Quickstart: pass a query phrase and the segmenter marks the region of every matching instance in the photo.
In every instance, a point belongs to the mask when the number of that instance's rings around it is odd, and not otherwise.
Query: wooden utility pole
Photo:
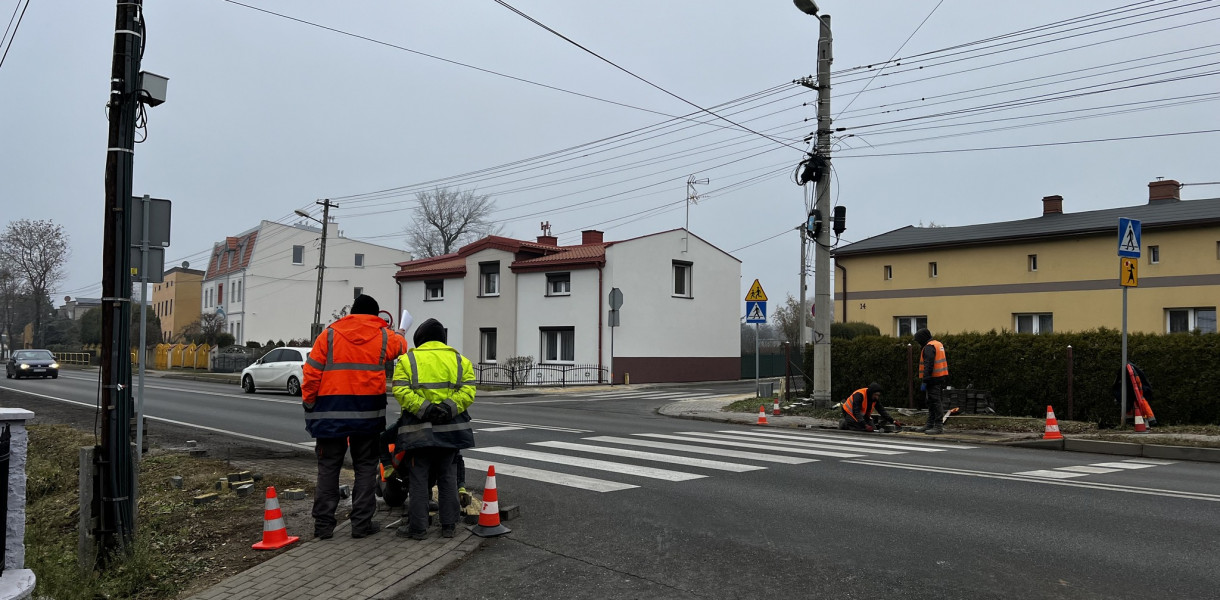
[[[327,237],[327,231],[329,223],[329,209],[339,207],[328,199],[315,202],[323,206],[322,227],[319,258],[314,317],[311,329],[311,340],[316,339],[322,330],[321,317],[321,311],[323,287],[325,264],[325,257]]]

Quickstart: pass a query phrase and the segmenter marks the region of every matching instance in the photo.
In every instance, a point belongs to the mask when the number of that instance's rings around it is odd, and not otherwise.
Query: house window
[[[365,258],[364,254],[360,253],[356,253],[354,263],[355,267],[361,268],[365,266],[364,258]]]
[[[541,332],[542,350],[541,355],[544,363],[574,363],[574,327],[565,328],[543,328]]]
[[[172,297],[169,301],[167,314],[172,314],[173,312],[173,301]]]
[[[1167,333],[1183,333],[1197,331],[1204,333],[1217,333],[1216,307],[1207,307],[1205,308],[1183,308],[1166,310]]]
[[[216,301],[218,305],[223,305],[223,283],[218,283],[217,288],[217,299]]]
[[[673,296],[689,298],[693,297],[692,288],[692,277],[693,263],[684,261],[673,261]]]
[[[1148,247],[1149,251],[1148,256],[1150,264],[1159,264],[1160,260],[1159,249],[1159,245],[1152,245]]]
[[[494,262],[480,263],[480,296],[499,296],[499,269],[500,263],[496,261]]]
[[[928,265],[929,278],[936,278],[938,275],[938,268],[936,262],[929,262]]]
[[[353,297],[354,299],[359,297],[359,296],[363,295],[364,289],[363,287],[354,287],[353,290]]]
[[[1036,272],[1038,269],[1038,258],[1036,254],[1029,254],[1028,257],[1028,270],[1031,272]]]
[[[293,245],[292,248],[292,264],[300,265],[303,264],[303,259],[304,245]]]
[[[571,294],[571,288],[570,273],[555,273],[553,274],[547,274],[547,296],[566,296]]]
[[[891,265],[885,265],[883,269],[883,276],[885,280],[893,280],[893,270]]]
[[[233,300],[237,302],[241,301],[242,283],[243,282],[239,281],[235,283],[235,286]]]
[[[444,285],[443,280],[425,281],[425,301],[440,301],[444,299]]]
[[[1050,313],[1042,313],[1038,314],[1014,314],[1015,324],[1016,333],[1048,334],[1053,332],[1053,315]]]
[[[493,328],[480,329],[481,336],[480,351],[480,362],[485,363],[495,363],[497,359],[497,353],[496,349],[497,341],[497,330]]]
[[[927,316],[905,316],[896,318],[896,331],[898,336],[910,336],[920,329],[927,327]]]

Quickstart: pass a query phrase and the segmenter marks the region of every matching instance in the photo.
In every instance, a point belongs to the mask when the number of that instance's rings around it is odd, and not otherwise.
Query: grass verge
[[[101,567],[83,573],[78,567],[77,554],[79,508],[78,487],[79,448],[94,445],[94,437],[65,425],[31,425],[27,479],[26,566],[37,574],[36,597],[63,600],[92,600],[104,598],[129,598],[143,600],[173,598],[183,591],[215,582],[274,556],[277,552],[256,552],[249,547],[261,537],[265,487],[305,487],[312,496],[312,484],[295,478],[269,476],[257,484],[250,495],[241,498],[231,491],[220,492],[216,501],[195,506],[193,497],[215,490],[215,483],[229,472],[224,461],[190,458],[186,455],[167,452],[146,456],[140,463],[140,490],[136,536],[128,552]],[[182,490],[171,486],[170,477],[183,476]]]

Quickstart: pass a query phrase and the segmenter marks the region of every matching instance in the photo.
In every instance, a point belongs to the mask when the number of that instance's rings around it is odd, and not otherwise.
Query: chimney
[[[541,235],[537,237],[537,243],[543,245],[554,246],[558,246],[558,241],[557,237],[549,235]]]
[[[1180,185],[1178,181],[1174,180],[1157,180],[1149,183],[1149,204],[1159,204],[1180,201]]]
[[[1043,205],[1043,216],[1055,214],[1063,214],[1063,198],[1059,195],[1053,195],[1051,196],[1047,196],[1042,199]]]
[[[589,244],[599,244],[603,243],[603,232],[596,230],[586,230],[582,232],[582,244],[586,245]]]

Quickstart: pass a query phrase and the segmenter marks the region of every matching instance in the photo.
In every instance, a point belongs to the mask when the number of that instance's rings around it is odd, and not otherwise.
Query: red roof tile
[[[237,237],[227,237],[224,243],[215,243],[206,272],[205,279],[210,279],[241,270],[249,265],[253,253],[258,231],[256,230],[243,236]]]

